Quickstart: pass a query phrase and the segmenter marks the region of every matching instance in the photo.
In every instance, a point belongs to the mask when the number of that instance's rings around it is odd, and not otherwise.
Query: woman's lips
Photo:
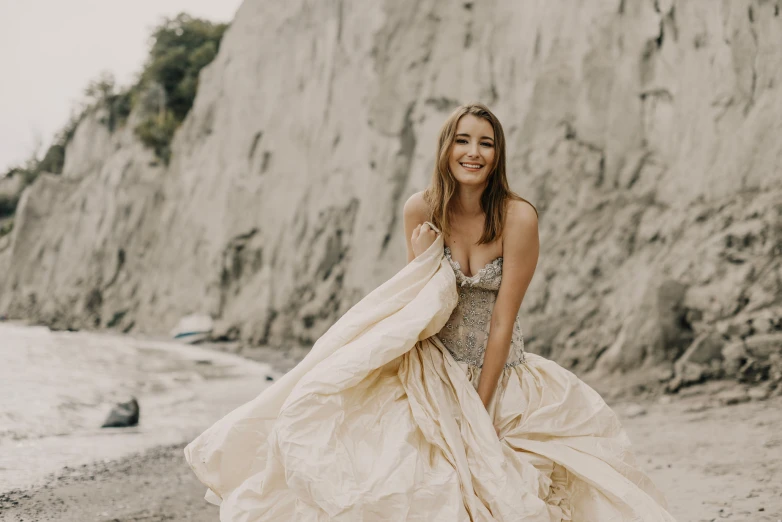
[[[483,165],[482,165],[475,163],[464,162],[460,162],[460,165],[466,170],[473,172],[475,172],[481,169]]]

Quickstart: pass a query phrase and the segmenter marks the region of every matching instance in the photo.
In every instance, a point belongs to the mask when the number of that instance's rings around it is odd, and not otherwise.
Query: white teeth
[[[475,164],[462,163],[463,166],[467,168],[470,168],[477,169],[481,167],[481,165]]]

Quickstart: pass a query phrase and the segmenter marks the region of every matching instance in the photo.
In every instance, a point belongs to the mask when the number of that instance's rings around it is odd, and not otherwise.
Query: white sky
[[[82,99],[85,87],[103,71],[113,72],[119,85],[129,85],[140,70],[147,55],[150,31],[165,17],[172,17],[181,12],[218,22],[230,22],[242,0],[68,0],[0,0],[0,176],[10,167],[30,157],[37,143],[48,146],[54,134],[64,127],[72,111]]]

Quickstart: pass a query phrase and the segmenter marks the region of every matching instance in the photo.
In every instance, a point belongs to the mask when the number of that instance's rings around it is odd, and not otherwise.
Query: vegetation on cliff
[[[144,144],[154,149],[157,156],[167,162],[170,156],[170,145],[174,132],[191,108],[197,91],[199,71],[216,57],[223,34],[227,28],[227,24],[216,24],[181,14],[175,18],[168,20],[154,30],[150,55],[138,82],[129,92],[132,107],[141,107],[143,119],[134,131]]]
[[[189,112],[196,96],[199,71],[216,57],[223,34],[228,26],[200,19],[182,13],[173,18],[167,19],[152,31],[149,56],[135,84],[126,88],[118,87],[112,74],[103,73],[85,88],[85,102],[55,139],[41,159],[35,154],[21,165],[13,167],[6,172],[6,176],[23,176],[23,186],[29,185],[43,172],[62,174],[66,148],[83,118],[92,111],[104,108],[106,116],[103,121],[112,132],[126,124],[132,111],[137,110],[140,118],[133,131],[145,145],[151,148],[160,159],[167,163],[171,153],[170,146],[174,133]],[[0,196],[0,218],[13,215],[21,194]]]

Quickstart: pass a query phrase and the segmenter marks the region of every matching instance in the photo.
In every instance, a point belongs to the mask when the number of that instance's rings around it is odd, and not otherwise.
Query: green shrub
[[[217,54],[222,36],[227,28],[226,24],[214,24],[205,20],[195,19],[183,13],[172,19],[167,20],[153,31],[150,55],[134,92],[140,93],[144,112],[157,114],[145,114],[143,120],[135,130],[142,142],[153,148],[158,156],[167,162],[170,156],[170,144],[175,130],[184,119],[192,106],[196,95],[199,71],[214,59]]]
[[[132,110],[139,105],[141,121],[134,130],[142,143],[154,150],[155,154],[165,162],[169,162],[171,141],[176,130],[191,108],[196,95],[199,71],[216,57],[222,37],[228,26],[194,18],[182,13],[174,18],[166,20],[152,31],[149,56],[136,84],[128,88],[119,90],[112,74],[105,72],[89,83],[85,89],[86,104],[82,110],[72,116],[66,125],[57,135],[41,160],[34,156],[23,165],[11,168],[8,172],[23,176],[26,186],[32,183],[41,172],[62,173],[67,145],[72,139],[79,124],[89,112],[99,107],[107,108],[108,117],[102,121],[112,132],[125,123]],[[0,201],[0,215],[16,204],[9,201]]]
[[[90,105],[96,105],[105,102],[109,97],[115,93],[116,85],[115,79],[112,73],[105,71],[98,76],[98,78],[89,82],[84,91],[84,93]]]
[[[82,120],[85,113],[77,115],[73,115],[66,126],[55,136],[53,142],[47,150],[42,159],[38,159],[36,154],[33,154],[24,164],[11,167],[6,173],[6,177],[16,175],[23,177],[23,188],[33,183],[41,172],[47,172],[55,174],[61,174],[63,170],[65,157],[65,152],[67,145],[72,139],[79,124]],[[6,203],[4,208],[8,208],[8,203]]]
[[[99,107],[107,108],[107,116],[102,122],[113,132],[125,123],[133,109],[140,108],[141,121],[134,130],[142,143],[153,149],[156,155],[167,163],[170,157],[170,145],[175,131],[186,116],[193,104],[197,90],[199,71],[216,57],[222,37],[228,26],[190,17],[183,12],[174,18],[167,19],[152,31],[149,55],[136,85],[119,91],[112,73],[103,72],[85,88],[86,107],[79,115],[74,117],[58,136],[39,164],[26,167],[25,179],[32,182],[41,171],[62,173],[65,148],[72,138],[79,123],[89,111]]]
[[[108,115],[102,121],[108,128],[110,132],[114,132],[118,128],[125,123],[132,109],[132,94],[130,89],[117,93],[113,93],[107,96],[101,103],[106,109]]]
[[[133,87],[122,90],[117,90],[116,83],[113,74],[106,72],[102,72],[98,78],[90,82],[84,92],[87,102],[87,107],[84,112],[97,107],[104,107],[107,111],[107,117],[100,121],[107,126],[111,133],[126,121],[132,109]]]
[[[51,145],[45,154],[43,158],[38,164],[36,168],[37,172],[48,172],[57,174],[61,174],[64,166],[65,150],[65,144],[60,142],[58,141]]]
[[[171,110],[165,110],[162,114],[150,115],[143,119],[141,123],[135,129],[137,135],[144,144],[154,150],[155,154],[165,162],[168,163],[171,151],[170,146],[173,136],[180,123],[174,114]]]
[[[126,121],[132,110],[132,92],[130,88],[120,93],[113,95],[108,100],[111,117],[109,127],[112,132],[122,123]]]

